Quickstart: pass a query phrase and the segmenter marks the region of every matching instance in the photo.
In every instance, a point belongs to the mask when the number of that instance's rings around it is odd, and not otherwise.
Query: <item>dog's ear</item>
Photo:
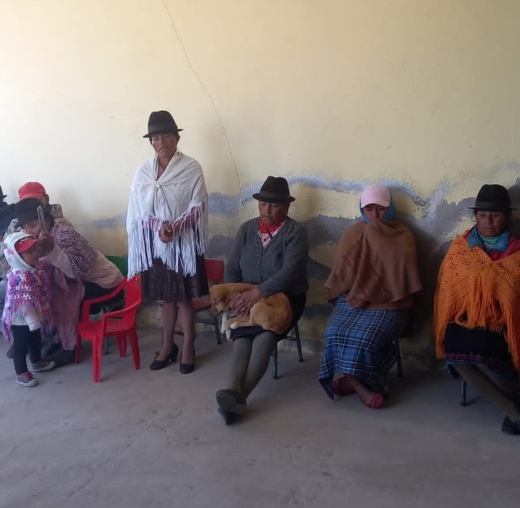
[[[222,288],[217,285],[215,285],[210,289],[210,293],[211,301],[214,302],[221,302],[223,293]]]

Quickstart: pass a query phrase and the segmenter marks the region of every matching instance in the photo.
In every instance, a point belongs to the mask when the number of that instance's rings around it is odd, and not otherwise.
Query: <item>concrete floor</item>
[[[481,398],[466,408],[458,407],[458,383],[442,372],[429,374],[406,372],[403,380],[391,377],[392,396],[387,407],[379,411],[369,410],[354,396],[331,402],[316,381],[320,357],[311,357],[299,365],[294,352],[280,353],[279,364],[282,378],[276,381],[267,375],[250,399],[250,411],[242,423],[226,427],[216,410],[214,394],[221,384],[232,344],[217,347],[210,333],[201,334],[197,344],[197,370],[191,375],[181,375],[176,365],[154,373],[147,368],[159,340],[157,331],[148,329],[140,332],[143,369],[135,372],[131,357],[120,359],[114,351],[103,359],[103,382],[95,385],[91,379],[91,365],[88,350],[83,363],[36,375],[42,384],[32,390],[15,385],[12,362],[5,357],[5,344],[0,345],[0,408],[1,428],[0,507],[174,507],[183,508],[326,507],[340,506],[361,508],[422,507],[519,507],[520,500],[518,473],[520,438],[501,434],[502,415]]]

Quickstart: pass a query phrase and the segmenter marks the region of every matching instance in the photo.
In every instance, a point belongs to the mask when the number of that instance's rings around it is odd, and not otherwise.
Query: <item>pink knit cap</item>
[[[374,184],[366,188],[361,194],[360,198],[360,202],[361,208],[371,204],[377,204],[384,207],[389,207],[391,200],[391,196],[389,191],[384,187],[378,184]]]

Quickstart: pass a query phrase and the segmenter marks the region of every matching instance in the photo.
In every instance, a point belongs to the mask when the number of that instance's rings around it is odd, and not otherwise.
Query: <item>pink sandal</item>
[[[360,396],[360,400],[368,407],[372,409],[379,409],[383,406],[384,402],[384,395],[381,393],[374,393],[374,394],[369,403],[366,403]]]

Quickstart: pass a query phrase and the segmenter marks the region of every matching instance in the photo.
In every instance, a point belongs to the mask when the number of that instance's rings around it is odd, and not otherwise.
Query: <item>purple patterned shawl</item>
[[[51,230],[51,234],[54,239],[56,244],[69,258],[71,262],[74,273],[81,281],[90,273],[94,266],[98,253],[87,241],[84,237],[77,232],[73,227],[67,226],[59,223],[55,223]]]

